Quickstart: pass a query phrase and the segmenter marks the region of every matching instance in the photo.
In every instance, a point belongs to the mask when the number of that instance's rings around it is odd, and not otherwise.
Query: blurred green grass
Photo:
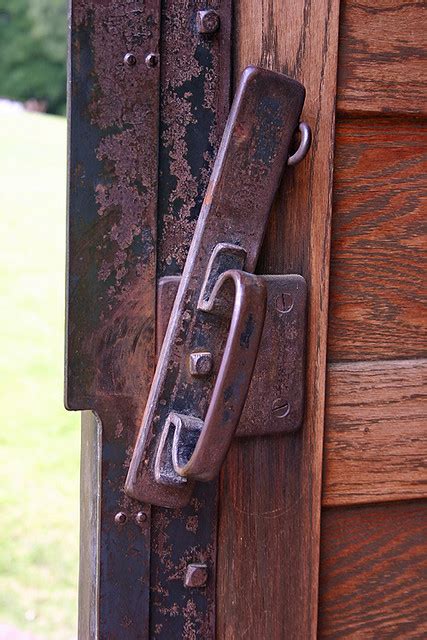
[[[0,116],[0,411],[1,419],[0,442],[0,622],[9,622],[44,639],[69,640],[76,637],[78,538],[78,505],[79,417],[63,409],[63,342],[65,235],[66,135],[65,118],[40,114],[14,113]]]

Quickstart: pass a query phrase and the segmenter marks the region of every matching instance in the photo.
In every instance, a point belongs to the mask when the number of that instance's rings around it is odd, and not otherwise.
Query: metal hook
[[[304,159],[311,145],[312,135],[310,126],[305,122],[300,122],[298,128],[301,135],[301,139],[300,144],[297,150],[293,155],[289,156],[287,162],[288,166],[295,166]]]

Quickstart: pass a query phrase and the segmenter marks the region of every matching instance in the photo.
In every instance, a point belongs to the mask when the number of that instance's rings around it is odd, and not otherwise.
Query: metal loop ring
[[[310,126],[305,122],[300,122],[298,128],[301,135],[301,140],[298,148],[294,154],[288,157],[287,164],[289,166],[295,166],[304,159],[311,145],[312,135]]]

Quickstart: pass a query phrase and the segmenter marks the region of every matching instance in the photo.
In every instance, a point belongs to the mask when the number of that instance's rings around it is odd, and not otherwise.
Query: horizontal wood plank
[[[426,601],[427,597],[427,503],[419,502],[332,509],[323,510],[322,521],[320,585],[319,638],[340,640],[419,639],[427,637]]]
[[[330,365],[328,373],[324,459],[323,505],[331,505],[374,502],[427,497],[427,360],[348,363]]]
[[[337,124],[334,203],[332,233],[328,359],[334,361],[423,357],[427,342],[427,330],[425,313],[427,264],[426,255],[427,155],[427,125],[415,120],[386,119],[382,118],[364,119],[340,120]]]
[[[340,112],[367,113],[402,113],[425,114],[427,110],[426,54],[427,48],[427,31],[425,23],[425,4],[423,0],[344,0],[341,4],[337,107]]]

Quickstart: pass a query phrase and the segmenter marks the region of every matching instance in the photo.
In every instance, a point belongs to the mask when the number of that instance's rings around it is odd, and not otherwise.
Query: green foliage
[[[0,0],[0,96],[23,101],[33,98],[47,102],[48,111],[55,113],[64,113],[66,97],[66,45],[67,17],[66,0]]]

